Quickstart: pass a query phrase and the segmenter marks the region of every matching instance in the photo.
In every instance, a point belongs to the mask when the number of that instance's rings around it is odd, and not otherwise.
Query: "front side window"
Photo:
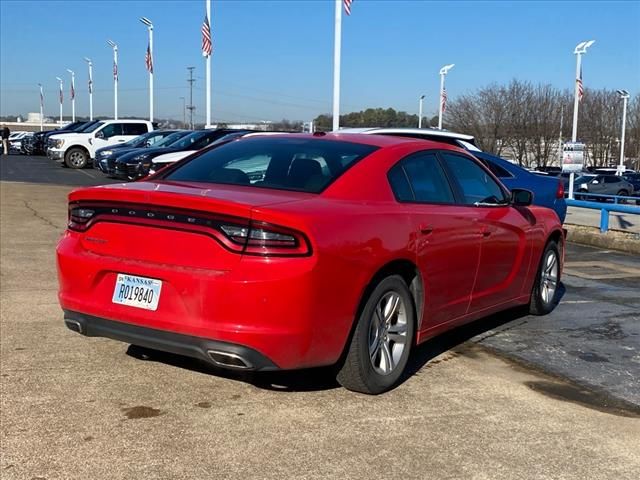
[[[454,154],[447,152],[441,152],[442,157],[453,177],[459,186],[463,199],[463,203],[468,205],[491,204],[500,205],[509,203],[505,193],[498,183],[479,165],[471,159],[461,155]]]
[[[319,193],[353,164],[378,149],[374,146],[346,142],[307,138],[292,138],[280,136],[254,138],[226,143],[208,150],[179,165],[163,177],[167,180],[197,182],[217,183]]]
[[[122,124],[117,123],[113,123],[104,127],[100,132],[101,133],[103,138],[106,139],[113,137],[113,136],[122,135]]]
[[[454,196],[448,181],[435,153],[417,153],[403,160],[390,171],[389,179],[396,198],[400,201],[412,201],[423,203],[454,203]],[[410,193],[412,198],[407,198]]]
[[[608,176],[604,177],[604,182],[607,183],[618,183],[621,181],[620,177],[616,176]]]

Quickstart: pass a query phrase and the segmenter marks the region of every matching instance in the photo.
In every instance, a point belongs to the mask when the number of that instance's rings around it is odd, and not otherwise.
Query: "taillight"
[[[304,235],[298,232],[283,227],[261,222],[251,222],[249,226],[242,226],[234,224],[222,224],[218,227],[227,237],[232,242],[238,247],[238,251],[246,254],[272,256],[304,256],[310,254],[310,247],[308,241]]]
[[[255,222],[248,219],[208,213],[177,210],[137,205],[96,204],[82,205],[76,203],[70,205],[68,227],[72,231],[85,232],[95,223],[101,221],[113,221],[165,228],[176,228],[206,235],[212,237],[228,250],[241,254],[272,256],[306,256],[311,254],[310,243],[304,234],[288,228],[263,222]]]
[[[69,209],[69,215],[68,228],[72,230],[79,231],[83,231],[87,229],[88,223],[94,216],[96,212],[92,209],[88,208],[75,207]]]
[[[564,198],[565,194],[564,183],[562,179],[561,178],[558,182],[558,185],[556,193],[556,197],[557,199],[561,199]]]

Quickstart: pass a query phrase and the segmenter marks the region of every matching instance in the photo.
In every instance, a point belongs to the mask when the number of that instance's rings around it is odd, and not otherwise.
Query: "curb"
[[[616,250],[633,254],[640,255],[640,234],[610,230],[605,233],[600,233],[599,228],[576,225],[566,224],[564,226],[567,230],[567,241],[573,243],[591,246],[600,248]]]

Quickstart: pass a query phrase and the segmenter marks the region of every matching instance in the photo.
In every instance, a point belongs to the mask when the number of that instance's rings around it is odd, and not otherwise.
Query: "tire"
[[[627,196],[629,195],[628,191],[623,189],[618,192],[617,193],[618,196]]]
[[[358,318],[345,359],[337,375],[338,382],[344,387],[350,390],[367,394],[379,394],[391,389],[399,380],[406,366],[414,339],[415,323],[415,310],[412,296],[402,277],[395,275],[383,279],[370,294]]]
[[[545,315],[551,312],[556,306],[558,299],[558,288],[560,284],[560,255],[558,246],[555,241],[549,241],[545,247],[540,262],[532,292],[529,307],[530,313],[534,315]],[[550,260],[551,256],[555,260]]]
[[[88,162],[88,155],[83,149],[79,148],[70,148],[66,153],[64,163],[70,168],[74,169],[78,169],[85,168]]]

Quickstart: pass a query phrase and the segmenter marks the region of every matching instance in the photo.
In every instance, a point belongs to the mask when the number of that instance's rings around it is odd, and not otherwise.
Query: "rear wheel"
[[[65,157],[65,164],[69,167],[75,169],[79,169],[83,168],[87,165],[88,159],[88,155],[83,149],[79,148],[71,148],[66,152]]]
[[[395,275],[383,279],[370,294],[359,316],[348,350],[346,358],[337,376],[339,383],[347,389],[368,394],[378,394],[388,390],[396,384],[406,367],[414,337],[415,321],[415,312],[411,294],[402,277]]]
[[[531,297],[529,309],[531,314],[538,315],[544,315],[550,313],[555,307],[557,303],[558,289],[560,282],[560,257],[558,245],[555,241],[549,241],[544,250],[538,270]]]

